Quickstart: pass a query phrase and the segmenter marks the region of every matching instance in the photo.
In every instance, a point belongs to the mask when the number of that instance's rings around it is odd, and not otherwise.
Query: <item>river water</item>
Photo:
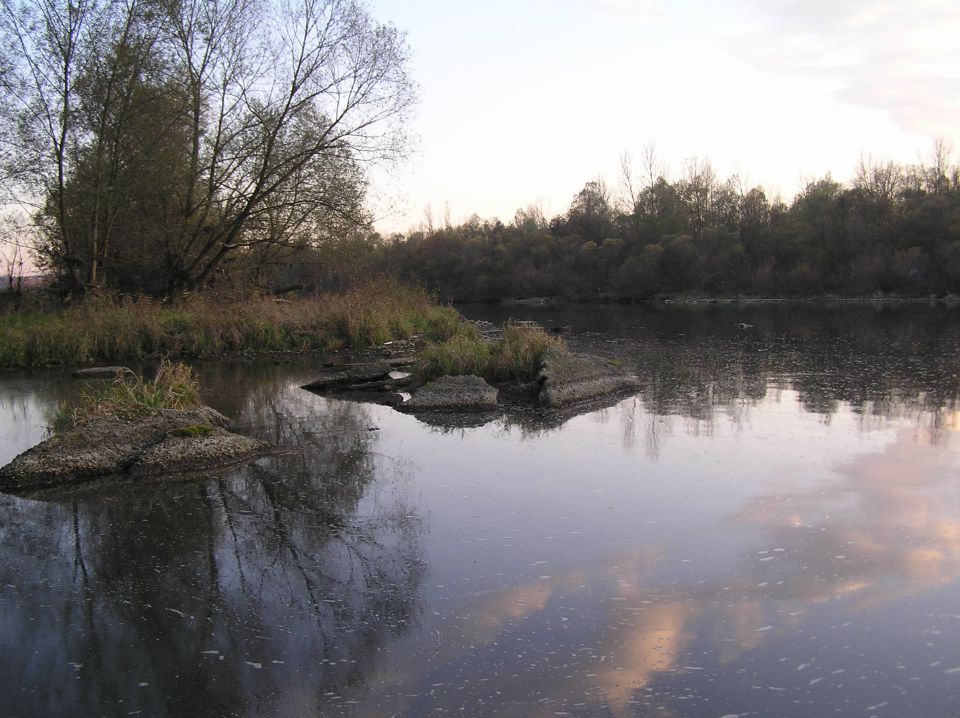
[[[113,487],[34,500],[0,494],[0,714],[16,716],[684,716],[957,716],[960,710],[960,311],[946,306],[464,307],[475,318],[532,320],[570,328],[570,346],[620,360],[642,377],[642,392],[581,416],[516,412],[481,422],[426,423],[386,407],[325,399],[299,389],[315,373],[316,358],[198,363],[207,400],[234,420],[236,429],[282,445],[288,451],[204,480]],[[78,385],[63,371],[0,375],[0,464],[41,439],[50,411]]]

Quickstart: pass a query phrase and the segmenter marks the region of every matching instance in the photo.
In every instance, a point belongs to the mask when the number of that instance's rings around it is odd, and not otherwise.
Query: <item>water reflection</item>
[[[956,503],[958,456],[956,447],[940,444],[932,451],[922,430],[904,429],[881,452],[865,454],[837,469],[832,479],[798,491],[757,496],[725,519],[728,531],[760,530],[759,539],[726,560],[720,551],[679,559],[668,532],[660,532],[661,543],[650,543],[468,599],[443,625],[444,632],[457,638],[437,644],[431,663],[438,667],[425,678],[414,672],[390,675],[391,683],[431,687],[402,706],[369,714],[417,716],[468,704],[470,715],[549,716],[566,714],[627,716],[654,715],[712,716],[734,714],[795,716],[862,713],[867,706],[882,702],[890,715],[949,716],[959,694],[948,677],[960,669],[955,581],[960,575],[960,509]],[[952,587],[953,591],[934,603],[915,608],[910,601]]]
[[[795,390],[804,409],[829,420],[846,407],[865,417],[864,428],[870,428],[872,419],[916,418],[928,426],[939,426],[960,408],[960,307],[909,305],[746,305],[618,306],[511,307],[463,306],[465,314],[505,322],[508,318],[538,321],[546,326],[561,324],[574,327],[566,339],[572,348],[619,359],[643,380],[642,400],[650,415],[685,417],[690,431],[710,433],[716,420],[722,417],[739,424],[748,419],[751,407],[778,391]]]
[[[271,715],[315,714],[350,687],[361,684],[386,640],[405,632],[416,620],[418,587],[424,571],[420,542],[422,521],[404,497],[404,467],[376,460],[377,435],[362,404],[295,402],[293,388],[269,383],[266,393],[252,392],[236,403],[241,421],[255,422],[260,433],[290,449],[284,455],[259,461],[228,476],[203,482],[121,487],[61,502],[33,502],[4,497],[2,536],[3,657],[0,666],[15,691],[4,691],[5,711],[17,715],[85,715],[143,710],[148,714],[191,715],[247,714],[253,706],[269,706]]]

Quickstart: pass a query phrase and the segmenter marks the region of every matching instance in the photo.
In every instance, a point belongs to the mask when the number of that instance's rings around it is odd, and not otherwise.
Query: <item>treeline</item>
[[[628,166],[624,171],[623,190],[618,198],[601,182],[587,182],[564,214],[548,219],[537,208],[518,211],[512,222],[484,221],[475,216],[460,225],[416,231],[369,249],[377,267],[424,285],[447,298],[471,300],[529,297],[640,299],[679,294],[777,296],[844,295],[890,295],[921,296],[960,293],[960,172],[943,143],[937,143],[931,163],[911,166],[862,160],[849,187],[827,177],[808,183],[791,204],[769,198],[760,187],[746,188],[736,177],[719,180],[708,161],[689,161],[681,178],[673,181],[652,172],[637,190]]]

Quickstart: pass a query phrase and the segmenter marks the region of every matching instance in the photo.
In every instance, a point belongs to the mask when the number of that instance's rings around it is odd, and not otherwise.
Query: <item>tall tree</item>
[[[20,55],[8,54],[1,108],[22,130],[10,162],[36,199],[47,231],[41,254],[73,290],[150,275],[169,293],[206,284],[226,260],[264,245],[280,246],[316,243],[333,228],[366,224],[363,201],[367,163],[398,158],[407,147],[404,121],[416,95],[406,69],[408,52],[403,36],[393,28],[376,23],[356,0],[116,0],[95,7],[89,0],[3,0],[2,33],[5,48],[20,47]]]

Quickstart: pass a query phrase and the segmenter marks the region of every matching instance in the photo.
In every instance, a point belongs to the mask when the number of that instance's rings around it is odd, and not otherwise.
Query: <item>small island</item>
[[[84,394],[77,406],[62,406],[51,428],[52,436],[18,456],[0,470],[0,491],[25,492],[119,476],[136,479],[194,473],[225,468],[267,453],[272,447],[264,442],[227,431],[229,421],[225,416],[200,402],[197,381],[190,367],[162,360],[154,381],[145,382],[131,373],[123,372],[107,387]]]
[[[546,409],[563,409],[619,396],[640,389],[640,380],[607,358],[570,352],[562,339],[531,323],[509,323],[501,328],[486,324],[463,321],[457,331],[444,341],[428,343],[410,363],[410,372],[396,372],[397,361],[382,361],[331,367],[303,388],[321,394],[383,403],[405,412],[416,414],[443,412],[488,412],[497,410],[502,395],[515,405],[540,407]]]

